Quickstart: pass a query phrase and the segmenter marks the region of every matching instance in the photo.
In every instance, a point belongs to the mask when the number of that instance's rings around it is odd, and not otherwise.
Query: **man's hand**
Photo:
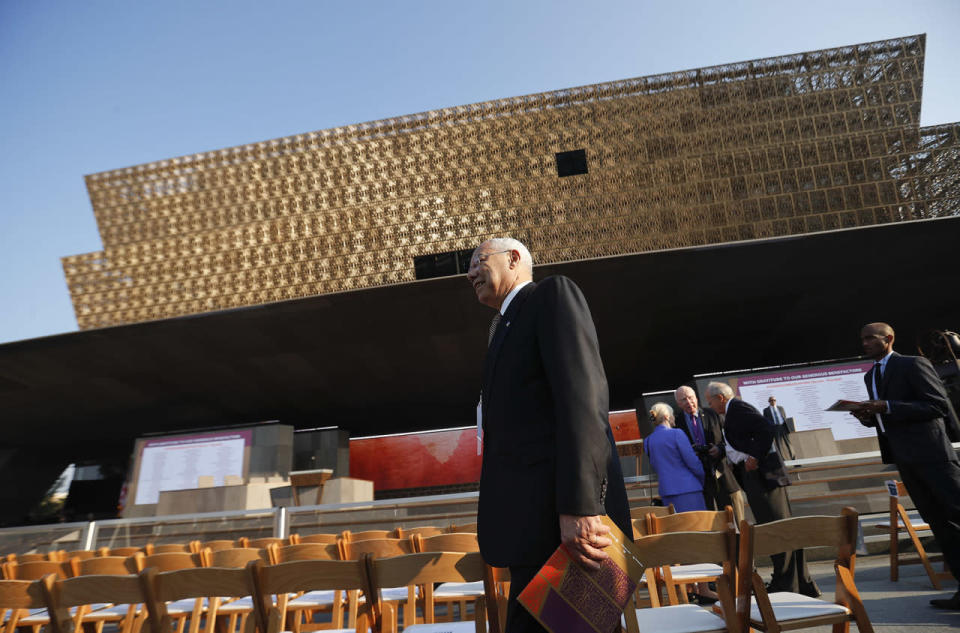
[[[864,415],[870,416],[878,414],[887,414],[887,402],[880,400],[871,400],[869,401],[863,402],[861,407],[857,409],[856,413],[860,413]]]
[[[715,445],[710,445],[708,452],[709,456],[714,459],[718,459],[720,456],[720,452],[719,448]]]
[[[588,569],[595,570],[600,569],[600,562],[609,557],[602,549],[613,543],[607,536],[611,530],[602,521],[599,516],[581,516],[560,514],[559,520],[562,543],[566,546],[574,560]]]
[[[752,471],[758,469],[758,460],[752,456],[748,456],[744,462],[744,466],[746,471]]]

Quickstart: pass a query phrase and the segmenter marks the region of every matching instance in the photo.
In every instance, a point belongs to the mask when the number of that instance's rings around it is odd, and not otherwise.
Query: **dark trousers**
[[[900,476],[916,508],[926,523],[928,523],[950,569],[956,578],[960,579],[960,463],[953,461],[941,461],[904,464],[897,464]]]
[[[537,573],[541,566],[510,566],[511,581],[507,612],[505,633],[545,633],[546,629],[517,601],[517,597]]]
[[[786,518],[791,518],[792,514],[785,487],[766,488],[764,477],[759,470],[747,471],[739,464],[736,472],[755,518],[757,524],[762,524]],[[783,591],[809,593],[814,590],[815,586],[806,564],[803,549],[787,553],[780,553],[771,556],[773,567],[773,574],[770,584],[770,592]]]
[[[722,479],[717,479],[710,470],[706,470],[706,476],[704,482],[704,487],[703,494],[707,509],[714,511],[723,511],[727,505],[733,505],[730,495],[727,490]]]

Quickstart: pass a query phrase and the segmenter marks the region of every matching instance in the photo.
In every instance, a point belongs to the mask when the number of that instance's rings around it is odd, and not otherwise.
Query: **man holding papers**
[[[929,525],[944,554],[944,558],[955,576],[960,576],[960,464],[947,436],[945,421],[950,412],[950,405],[941,381],[928,360],[922,357],[902,356],[893,351],[894,331],[887,323],[871,323],[861,329],[861,342],[865,355],[874,360],[874,366],[864,376],[867,391],[872,399],[859,404],[852,412],[864,426],[876,428],[883,462],[896,464],[902,481],[921,516]],[[960,609],[960,590],[950,598],[930,600],[936,608]]]

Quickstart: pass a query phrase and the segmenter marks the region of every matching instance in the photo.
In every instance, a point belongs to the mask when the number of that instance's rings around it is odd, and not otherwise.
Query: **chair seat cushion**
[[[467,597],[481,596],[484,595],[484,588],[482,580],[472,582],[453,582],[443,583],[434,589],[434,598]]]
[[[670,566],[670,572],[674,580],[677,581],[692,578],[719,576],[723,574],[723,570],[722,566],[708,563],[702,564],[680,565]]]
[[[309,591],[298,597],[290,600],[288,603],[288,608],[315,608],[333,605],[335,594],[334,590],[317,590],[315,591]]]
[[[788,592],[777,592],[768,595],[777,621],[787,621],[820,616],[850,614],[850,610],[844,606],[800,594]],[[755,598],[751,599],[751,620],[756,623],[762,623],[762,618]]]
[[[637,609],[636,614],[640,631],[646,631],[660,633],[708,633],[726,630],[726,623],[723,618],[694,604],[681,605],[653,608]],[[625,628],[627,624],[621,616],[622,623]]]
[[[473,633],[476,629],[476,625],[474,621],[462,621],[427,624],[417,624],[408,626],[403,629],[404,633]]]
[[[929,524],[910,521],[915,531],[925,531],[930,530]],[[875,529],[889,530],[890,526],[890,522],[881,522],[873,525]],[[906,531],[905,526],[898,524],[898,531]],[[918,516],[918,521],[920,520]]]
[[[218,609],[219,614],[243,613],[250,612],[253,608],[253,601],[251,597],[242,597],[235,600],[221,604]]]

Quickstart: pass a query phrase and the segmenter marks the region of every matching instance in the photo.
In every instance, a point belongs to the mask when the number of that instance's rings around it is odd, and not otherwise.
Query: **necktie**
[[[694,431],[694,438],[697,444],[701,445],[705,444],[705,438],[696,415],[692,415],[691,418]]]
[[[876,361],[874,365],[873,381],[874,383],[874,393],[875,399],[880,400],[879,388],[881,383],[882,377],[882,364],[880,361]]]
[[[498,325],[501,319],[501,315],[498,311],[494,316],[491,322],[488,333],[488,347],[492,341]]]

